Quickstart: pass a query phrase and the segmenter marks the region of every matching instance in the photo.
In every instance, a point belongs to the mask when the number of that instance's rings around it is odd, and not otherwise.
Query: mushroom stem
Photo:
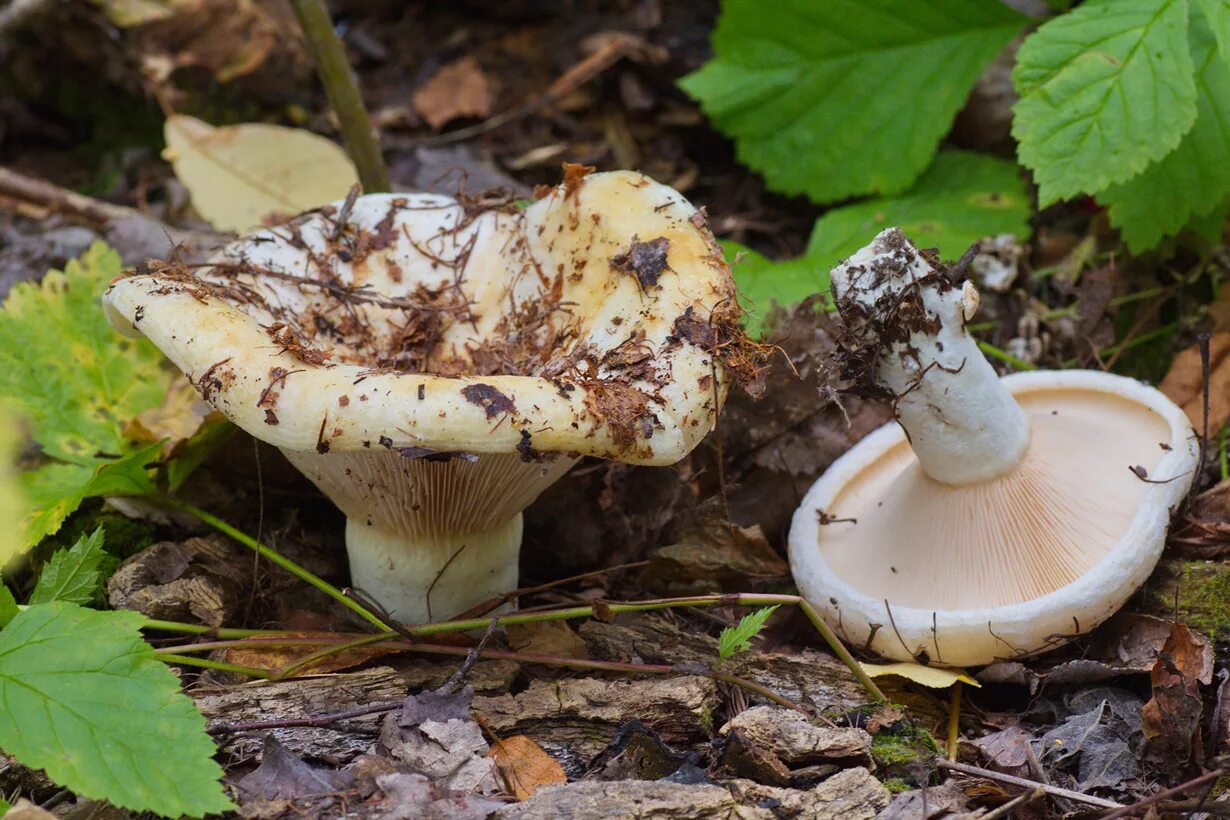
[[[973,484],[999,477],[1013,470],[1022,461],[1030,441],[1030,426],[1025,414],[985,358],[964,325],[978,309],[978,293],[968,281],[962,289],[953,284],[942,271],[937,271],[898,228],[889,228],[832,271],[832,289],[850,336],[854,358],[870,365],[875,383],[893,396],[895,411],[923,470],[934,480],[953,485]]]
[[[490,530],[460,534],[442,534],[429,539],[384,531],[355,518],[347,519],[346,542],[353,586],[383,606],[391,617],[404,624],[421,624],[451,618],[482,602],[516,589],[518,578],[518,558],[522,535],[522,515],[518,513]]]

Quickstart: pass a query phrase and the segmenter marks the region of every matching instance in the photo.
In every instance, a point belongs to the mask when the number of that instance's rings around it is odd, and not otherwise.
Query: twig
[[[437,690],[441,694],[450,694],[459,689],[472,668],[479,658],[490,639],[495,633],[499,624],[498,618],[492,618],[490,625],[476,646],[468,650],[464,661],[443,685]]]
[[[1119,807],[1101,816],[1098,820],[1109,820],[1130,815],[1196,787],[1215,780],[1225,774],[1226,770],[1220,768],[1205,773],[1180,785],[1167,789],[1145,798],[1133,804]]]
[[[29,202],[94,224],[100,227],[114,220],[141,216],[139,211],[90,198],[45,181],[20,174],[0,166],[0,195]]]
[[[386,623],[358,602],[348,597],[332,585],[286,558],[276,551],[266,546],[219,518],[182,500],[167,496],[160,496],[162,502],[191,515],[225,535],[256,552],[267,560],[284,569],[329,596],[333,598],[383,631],[387,629]]]
[[[274,675],[265,670],[207,659],[169,653],[157,652],[156,656],[158,660],[167,663],[173,663],[233,673],[266,680],[274,680]]]
[[[523,587],[489,599],[474,606],[457,616],[459,618],[473,618],[480,617],[509,601],[546,591],[566,584],[616,572],[644,567],[648,565],[651,561],[643,560],[618,565],[562,578],[530,587]]]
[[[391,188],[379,141],[379,136],[365,108],[354,73],[348,61],[342,44],[336,34],[323,0],[292,0],[292,4],[316,63],[317,71],[330,103],[338,119],[342,136],[366,193],[388,192]]]
[[[1101,808],[1120,809],[1126,806],[1114,801],[1054,786],[1043,784],[1028,779],[940,758],[935,761],[939,768],[1031,789],[1040,788],[1049,795],[1067,798],[1077,802]]]
[[[242,732],[259,731],[280,728],[323,728],[337,722],[373,714],[392,711],[403,706],[403,700],[377,703],[314,717],[278,719],[227,724],[219,724],[208,727],[207,732],[212,735],[229,734]]]
[[[1046,793],[1043,786],[1038,787],[1022,794],[982,816],[979,820],[996,820],[996,818],[1007,817],[1012,812],[1034,801]]]

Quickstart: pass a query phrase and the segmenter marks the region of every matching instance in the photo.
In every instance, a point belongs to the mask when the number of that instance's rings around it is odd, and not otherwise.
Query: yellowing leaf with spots
[[[50,463],[20,477],[32,509],[22,528],[21,547],[27,547],[55,531],[82,499],[91,495],[144,493],[152,490],[144,465],[157,458],[157,448],[129,441],[123,434],[124,425],[143,411],[162,403],[171,375],[161,364],[161,354],[148,341],[126,339],[114,333],[98,301],[111,279],[121,274],[120,256],[102,243],[96,243],[80,259],[70,262],[63,271],[50,271],[41,282],[15,285],[0,311],[0,392],[29,423],[32,437]]]
[[[310,131],[269,124],[251,123],[216,128],[191,116],[175,115],[166,120],[164,132],[167,148],[165,154],[201,216],[218,229],[237,232],[260,226],[269,216],[294,215],[345,197],[358,179],[353,165],[339,145]]]
[[[870,677],[893,676],[906,679],[930,688],[947,689],[959,681],[972,686],[981,687],[977,681],[965,674],[964,670],[933,667],[912,663],[873,664],[860,662],[860,666]]]

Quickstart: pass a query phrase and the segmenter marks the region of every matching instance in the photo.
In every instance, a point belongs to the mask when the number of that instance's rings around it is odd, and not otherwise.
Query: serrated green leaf
[[[1025,40],[1019,51],[1013,77],[1020,98],[1014,107],[1013,133],[1021,162],[1034,171],[1041,207],[1078,194],[1098,194],[1114,184],[1125,182],[1175,149],[1197,117],[1196,89],[1187,35],[1188,0],[1090,0],[1073,11],[1050,20]]]
[[[119,255],[102,243],[96,243],[78,260],[71,261],[63,271],[50,271],[41,282],[16,284],[0,311],[0,393],[31,421],[32,436],[52,463],[23,478],[34,510],[23,529],[23,548],[57,529],[67,515],[88,495],[151,492],[153,487],[132,460],[150,448],[128,441],[123,434],[124,423],[162,401],[171,373],[161,367],[162,355],[146,340],[124,339],[113,331],[98,301],[110,280],[121,273]]]
[[[1111,187],[1097,198],[1109,208],[1109,216],[1132,251],[1138,253],[1156,246],[1163,236],[1173,235],[1194,219],[1205,216],[1230,195],[1230,64],[1219,55],[1215,35],[1203,11],[1195,10],[1191,18],[1191,50],[1196,65],[1197,115],[1194,125],[1175,150],[1125,183]]]
[[[138,631],[145,618],[134,612],[98,612],[62,601],[29,607],[14,618],[0,634],[0,748],[30,768],[42,768],[57,783],[87,797],[106,800],[133,811],[150,811],[166,816],[201,816],[234,808],[218,784],[223,771],[212,758],[216,748],[205,731],[205,721],[189,698],[180,692],[178,678],[160,662]]]
[[[1214,34],[1220,54],[1224,60],[1230,62],[1230,0],[1196,0],[1196,7],[1199,8]],[[1199,59],[1195,60],[1199,65]]]
[[[762,173],[771,189],[786,193],[804,193],[820,203],[868,193],[894,193],[907,189],[927,166],[981,71],[1023,27],[1027,19],[1001,3],[978,0],[773,0],[725,0],[712,41],[715,58],[680,82],[720,130],[735,139],[739,160]]]
[[[768,619],[778,607],[770,606],[754,611],[743,617],[736,626],[724,628],[719,637],[719,657],[725,659],[750,648],[750,641],[762,631]]]
[[[65,519],[87,498],[106,495],[146,495],[156,491],[145,466],[159,458],[161,444],[148,445],[117,460],[88,466],[60,462],[50,463],[21,475],[20,480],[31,510],[22,523],[20,535],[23,548],[31,546],[57,531]]]
[[[101,578],[100,565],[106,557],[103,547],[104,531],[100,526],[89,535],[81,537],[70,549],[56,551],[44,566],[28,601],[30,605],[62,601],[84,605],[92,602],[99,588]]]
[[[776,264],[759,255],[750,255],[731,269],[748,306],[750,330],[758,331],[772,301],[787,307],[816,292],[828,292],[830,268],[859,249],[884,228],[897,225],[920,247],[936,247],[943,258],[956,259],[981,238],[1009,232],[1022,239],[1029,235],[1030,204],[1026,189],[1016,164],[986,155],[957,151],[940,153],[912,190],[898,197],[871,200],[830,210],[817,221],[804,256]]]

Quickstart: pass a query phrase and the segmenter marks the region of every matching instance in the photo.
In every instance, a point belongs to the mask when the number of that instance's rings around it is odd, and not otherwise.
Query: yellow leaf
[[[24,550],[25,546],[20,535],[20,529],[13,524],[22,521],[26,514],[24,494],[17,478],[18,471],[15,463],[18,445],[16,416],[9,410],[0,408],[0,522],[6,522],[0,530],[0,568],[4,567],[11,559]]]
[[[203,218],[220,230],[242,232],[260,225],[269,217],[290,216],[344,198],[358,179],[353,165],[338,144],[309,131],[268,124],[252,123],[217,128],[191,117],[173,114],[165,123],[166,156],[171,162],[177,176],[190,193],[193,205]]]
[[[149,408],[142,412],[125,426],[124,434],[134,441],[146,443],[166,441],[163,451],[164,456],[168,456],[199,432],[206,423],[221,418],[220,414],[204,402],[187,377],[182,374],[173,378],[161,405]]]
[[[965,674],[964,670],[933,667],[910,663],[874,664],[860,662],[860,666],[870,677],[891,676],[901,677],[930,688],[947,689],[959,681],[975,687],[980,687],[980,683]]]
[[[559,763],[530,738],[524,735],[517,735],[504,739],[496,739],[493,747],[488,754],[496,763],[517,800],[527,800],[540,786],[567,782],[567,777]]]

